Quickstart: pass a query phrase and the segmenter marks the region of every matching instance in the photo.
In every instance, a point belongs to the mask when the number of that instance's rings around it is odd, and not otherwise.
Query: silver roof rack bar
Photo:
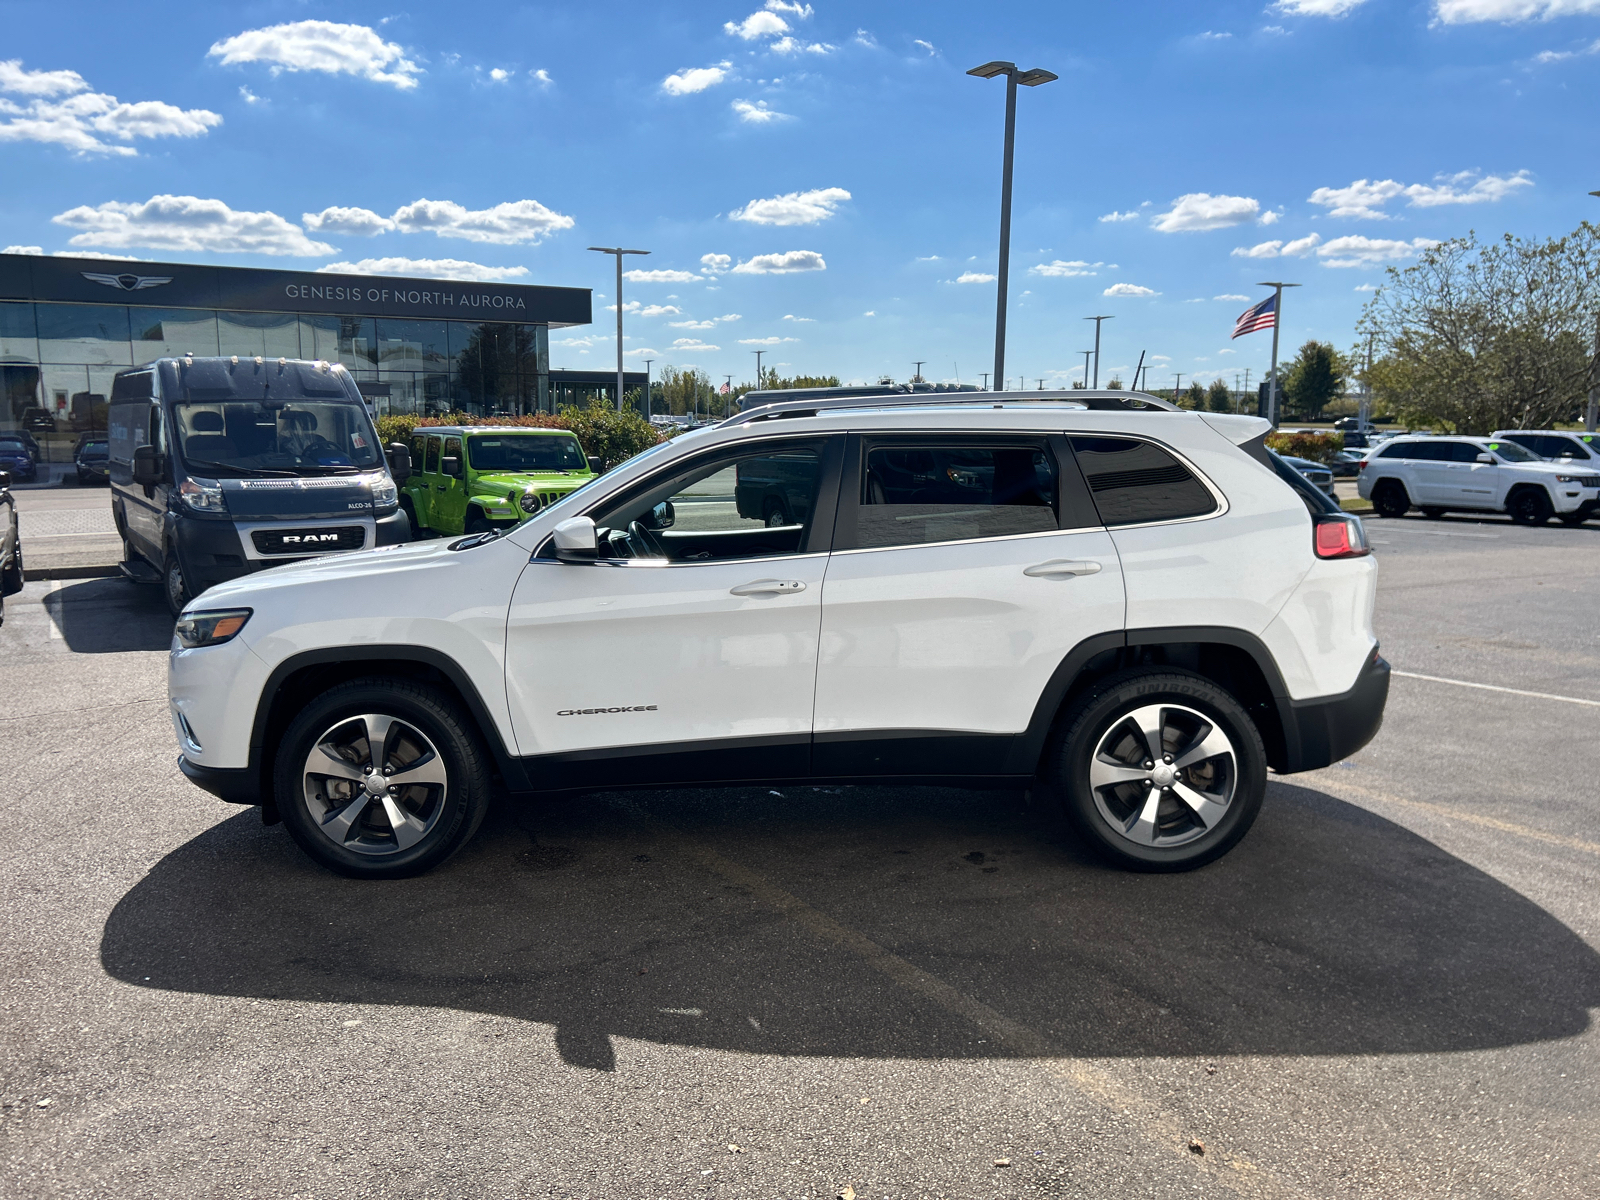
[[[756,397],[758,402],[720,423],[724,426],[734,426],[761,420],[800,418],[836,410],[961,405],[999,408],[1015,404],[1051,404],[1069,408],[1103,411],[1182,411],[1168,401],[1147,393],[1124,390],[978,391],[917,391],[881,387],[806,389],[790,395],[774,390],[746,393],[745,400]]]

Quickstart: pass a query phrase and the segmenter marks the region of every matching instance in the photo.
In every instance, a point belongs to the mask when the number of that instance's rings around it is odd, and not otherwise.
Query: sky
[[[1349,348],[1370,290],[1432,242],[1466,234],[1553,237],[1600,213],[1596,109],[1600,0],[1195,0],[1189,3],[793,3],[788,0],[557,4],[110,3],[0,2],[0,249],[263,267],[496,280],[594,288],[596,324],[552,333],[552,366],[589,369],[614,365],[614,261],[589,245],[640,247],[623,290],[626,358],[750,380],[757,350],[783,374],[836,374],[848,382],[911,377],[979,383],[993,362],[1004,83],[964,73],[993,58],[1056,73],[1058,81],[1018,91],[1007,375],[1056,388],[1082,377],[1095,314],[1103,315],[1101,383],[1147,357],[1150,383],[1260,380],[1269,360],[1271,332],[1229,339],[1235,318],[1276,279],[1301,284],[1284,299],[1284,358],[1309,337]]]

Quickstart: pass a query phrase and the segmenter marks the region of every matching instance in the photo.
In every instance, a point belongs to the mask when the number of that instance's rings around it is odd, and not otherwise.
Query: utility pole
[[[1360,405],[1358,411],[1358,431],[1364,434],[1370,421],[1371,409],[1371,377],[1373,350],[1373,335],[1369,333],[1369,338],[1366,359],[1366,369],[1363,379],[1363,390]]]
[[[981,375],[983,382],[982,390],[989,391],[988,381],[990,376],[990,372],[982,372]]]
[[[623,387],[624,381],[623,358],[623,299],[622,295],[623,273],[623,255],[649,255],[649,251],[634,249],[596,247],[590,246],[589,250],[614,255],[616,259],[616,295],[617,331],[616,336],[617,358],[616,408],[620,412],[623,407]]]
[[[912,382],[925,382],[922,378],[922,373],[921,368],[927,360],[915,360],[914,364],[915,368],[915,372]]]
[[[1174,405],[1178,405],[1179,391],[1181,384],[1182,373],[1175,373],[1175,385],[1173,395],[1173,401]]]
[[[1279,397],[1278,358],[1282,311],[1282,293],[1284,288],[1302,286],[1298,284],[1275,281],[1260,281],[1257,286],[1270,286],[1275,288],[1273,316],[1274,314],[1268,411],[1267,418],[1274,429],[1278,426]]]
[[[1095,322],[1095,341],[1093,353],[1094,359],[1094,375],[1092,387],[1098,390],[1098,380],[1100,361],[1101,322],[1106,319],[1115,319],[1108,315],[1101,315],[1083,318]]]

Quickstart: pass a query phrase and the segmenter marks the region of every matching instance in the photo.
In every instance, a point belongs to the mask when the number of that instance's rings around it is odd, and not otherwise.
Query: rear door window
[[[1448,448],[1449,461],[1461,463],[1475,463],[1479,454],[1484,452],[1480,447],[1474,444],[1461,442],[1450,442],[1445,444]]]
[[[428,474],[438,474],[439,468],[441,438],[436,436],[430,436],[427,442],[424,472]]]
[[[1216,511],[1219,505],[1211,492],[1193,473],[1168,452],[1150,443],[1126,438],[1076,436],[1070,441],[1103,523],[1110,527],[1178,520],[1208,515]]]
[[[859,548],[876,548],[1011,536],[1056,530],[1059,483],[1058,467],[1046,444],[1015,443],[923,444],[906,443],[867,445],[854,544]]]

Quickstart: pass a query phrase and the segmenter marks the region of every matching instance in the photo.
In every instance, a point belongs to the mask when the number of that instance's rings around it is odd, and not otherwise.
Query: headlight
[[[541,506],[539,495],[530,489],[520,497],[520,506],[525,513],[532,515],[538,512]]]
[[[181,482],[178,489],[180,497],[187,507],[197,512],[223,513],[227,511],[222,489],[216,481],[188,477]]]
[[[175,626],[175,634],[183,647],[192,648],[222,644],[236,636],[245,625],[254,610],[246,608],[193,613],[180,617]]]
[[[371,488],[374,507],[379,508],[390,507],[397,503],[398,488],[394,481],[389,476],[381,476],[373,481]]]

